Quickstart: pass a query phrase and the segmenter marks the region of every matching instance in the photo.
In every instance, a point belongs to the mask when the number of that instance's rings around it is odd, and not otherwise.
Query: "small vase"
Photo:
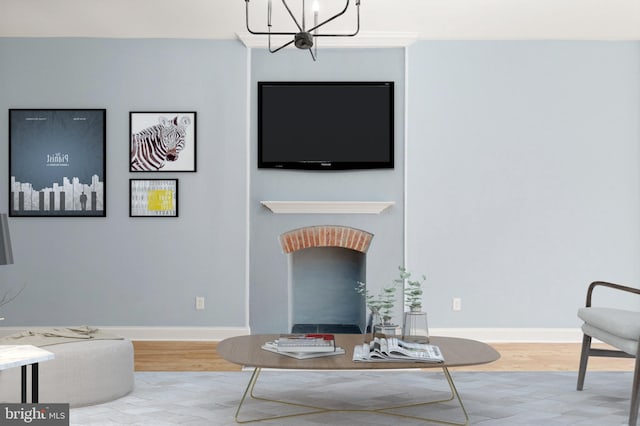
[[[374,335],[374,327],[382,323],[382,319],[377,308],[371,308],[371,310],[367,327],[366,333],[371,334],[371,338],[373,339]]]
[[[402,338],[405,340],[420,343],[429,343],[429,335],[427,319],[427,313],[413,307],[410,311],[404,313],[404,318],[402,332]]]
[[[373,337],[379,337],[384,338],[393,337],[397,337],[398,326],[393,324],[374,324],[374,330]]]

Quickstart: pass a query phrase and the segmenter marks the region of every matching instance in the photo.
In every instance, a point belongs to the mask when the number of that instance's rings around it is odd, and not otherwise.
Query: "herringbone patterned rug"
[[[528,425],[533,426],[575,425],[614,426],[626,424],[628,414],[631,383],[631,372],[588,372],[584,392],[575,391],[576,372],[456,372],[451,374],[473,425],[492,426]],[[131,394],[112,402],[95,406],[71,409],[70,419],[72,425],[234,425],[235,411],[252,373],[244,372],[202,372],[136,373],[136,387]],[[259,378],[255,395],[347,410],[355,410],[424,401],[444,396],[449,389],[442,372],[400,371],[335,372],[285,371],[264,371]],[[422,425],[431,423],[381,414],[346,411],[267,421],[258,424],[303,426],[318,425]],[[401,413],[459,422],[465,419],[457,403],[449,402],[405,410]],[[301,409],[249,399],[243,408],[240,420],[297,412]]]

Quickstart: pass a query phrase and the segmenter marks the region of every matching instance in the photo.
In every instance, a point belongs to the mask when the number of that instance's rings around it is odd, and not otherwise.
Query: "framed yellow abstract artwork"
[[[178,217],[178,179],[130,179],[130,217]]]

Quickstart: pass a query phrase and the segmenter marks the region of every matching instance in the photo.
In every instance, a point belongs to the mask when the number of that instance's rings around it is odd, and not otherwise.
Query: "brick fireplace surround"
[[[342,226],[313,226],[296,229],[283,233],[280,237],[280,241],[283,251],[288,254],[302,249],[316,247],[340,247],[366,253],[368,250],[372,240],[373,234],[354,228]]]

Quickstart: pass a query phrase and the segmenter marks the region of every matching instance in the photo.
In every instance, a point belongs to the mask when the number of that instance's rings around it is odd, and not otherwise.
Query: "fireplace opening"
[[[289,231],[279,236],[283,252],[289,254],[289,313],[289,327],[293,333],[364,333],[367,325],[365,296],[356,291],[359,282],[366,282],[366,255],[374,234],[354,228],[343,226],[328,225],[326,226],[312,226]]]
[[[291,333],[364,333],[366,325],[366,313],[364,297],[356,291],[357,283],[365,281],[365,253],[339,247],[315,247],[297,251],[291,254],[291,292]]]

